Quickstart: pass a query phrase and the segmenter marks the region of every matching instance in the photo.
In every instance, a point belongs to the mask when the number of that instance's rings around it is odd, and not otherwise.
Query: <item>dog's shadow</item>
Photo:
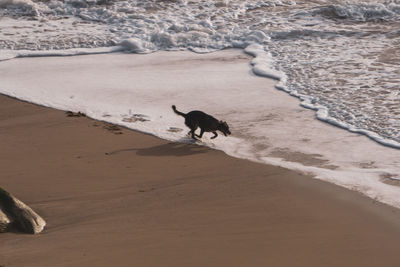
[[[186,139],[182,139],[182,143],[170,143],[144,148],[134,148],[122,149],[109,152],[105,153],[107,155],[114,155],[122,153],[136,152],[137,155],[144,156],[177,156],[175,157],[187,156],[197,154],[206,153],[208,149],[207,147],[195,145],[195,141],[190,140]]]

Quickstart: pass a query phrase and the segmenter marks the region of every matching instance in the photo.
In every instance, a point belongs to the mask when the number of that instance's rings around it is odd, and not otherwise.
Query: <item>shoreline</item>
[[[2,186],[18,197],[45,218],[48,224],[43,233],[36,236],[20,235],[13,233],[2,234],[2,248],[0,254],[0,264],[7,266],[69,266],[73,265],[120,266],[128,265],[143,266],[245,266],[269,265],[290,266],[378,266],[395,266],[399,263],[396,246],[400,233],[400,211],[343,188],[282,168],[230,157],[220,151],[189,144],[172,143],[152,136],[121,128],[117,130],[107,124],[84,117],[68,117],[65,112],[35,105],[0,95],[0,118]]]
[[[193,141],[183,134],[186,129],[182,119],[171,112],[171,104],[176,104],[178,109],[186,112],[195,109],[202,110],[228,122],[234,134],[227,138],[218,138],[211,141],[207,136],[202,141],[206,146],[223,151],[232,156],[283,167],[306,173],[312,173],[317,178],[366,194],[372,199],[400,208],[400,202],[397,197],[400,192],[400,187],[382,182],[382,178],[393,180],[400,175],[400,150],[389,148],[372,141],[368,137],[341,129],[316,119],[314,111],[301,107],[298,98],[286,94],[275,88],[277,81],[254,75],[249,63],[251,57],[239,49],[230,49],[201,55],[186,51],[164,52],[142,55],[121,53],[70,57],[22,58],[0,63],[0,71],[3,75],[1,92],[28,101],[59,109],[85,113],[92,118],[154,135],[167,140],[187,143]]]

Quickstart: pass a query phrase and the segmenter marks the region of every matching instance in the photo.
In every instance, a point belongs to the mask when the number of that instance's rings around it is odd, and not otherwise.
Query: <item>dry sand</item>
[[[399,266],[398,242],[400,238],[400,218],[399,211],[347,190],[282,168],[259,164],[229,157],[222,152],[192,145],[171,143],[151,136],[124,129],[116,129],[106,124],[83,117],[67,117],[65,112],[37,106],[0,95],[0,143],[1,185],[29,205],[47,220],[48,225],[44,232],[36,236],[13,233],[1,234],[0,265],[9,266]]]

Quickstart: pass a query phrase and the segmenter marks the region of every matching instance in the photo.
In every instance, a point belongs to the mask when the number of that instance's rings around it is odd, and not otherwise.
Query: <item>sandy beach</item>
[[[1,96],[0,101],[1,185],[29,205],[46,219],[48,224],[44,232],[36,236],[13,233],[1,234],[0,266],[11,266],[398,266],[400,262],[397,246],[400,235],[400,214],[397,210],[350,191],[289,170],[232,158],[219,151],[193,145],[172,143],[150,136],[83,117],[68,117],[66,112],[42,107]]]
[[[399,79],[400,39],[398,24],[400,17],[400,1],[341,0],[337,1],[225,0],[212,1],[144,0],[120,1],[98,0],[0,0],[0,242],[0,267],[108,266],[179,267],[270,267],[317,267],[400,266],[398,243],[400,239],[400,101]],[[214,130],[205,133],[199,141],[187,136],[186,115],[192,110],[202,111],[215,117],[230,135],[211,138]],[[44,218],[32,222],[38,227],[30,227],[24,217],[39,218],[23,202]]]

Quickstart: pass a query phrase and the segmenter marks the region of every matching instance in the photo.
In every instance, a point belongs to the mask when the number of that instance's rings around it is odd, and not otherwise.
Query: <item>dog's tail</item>
[[[186,115],[186,114],[181,112],[177,110],[175,105],[172,105],[172,108],[174,112],[178,115],[185,117]]]

